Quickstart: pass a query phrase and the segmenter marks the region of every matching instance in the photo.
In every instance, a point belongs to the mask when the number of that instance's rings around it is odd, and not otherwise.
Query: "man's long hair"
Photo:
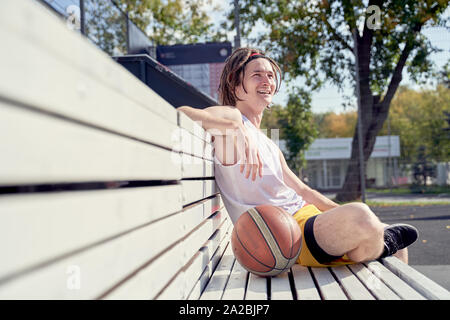
[[[236,95],[235,88],[240,85],[245,75],[245,68],[246,64],[255,58],[265,58],[271,63],[275,77],[276,83],[276,93],[279,89],[281,84],[281,70],[279,66],[272,58],[268,57],[258,49],[248,48],[238,48],[226,59],[224,68],[222,72],[218,91],[220,103],[223,105],[236,106],[237,100],[241,100]],[[245,86],[243,86],[244,91],[246,92]]]

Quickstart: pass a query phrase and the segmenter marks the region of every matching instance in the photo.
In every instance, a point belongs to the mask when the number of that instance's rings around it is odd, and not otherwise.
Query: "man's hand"
[[[197,109],[186,106],[178,107],[178,110],[184,113],[193,120],[201,124],[202,127],[211,134],[213,138],[216,156],[222,164],[227,166],[236,164],[239,160],[240,166],[240,172],[244,174],[246,178],[252,177],[252,181],[256,180],[257,175],[262,176],[262,162],[258,151],[257,144],[250,136],[242,121],[242,116],[240,112],[237,108],[228,106],[215,106],[202,109]]]
[[[256,181],[256,176],[259,175],[262,179],[262,170],[263,164],[260,157],[256,142],[253,139],[248,133],[248,131],[243,124],[239,126],[238,133],[238,138],[237,151],[240,164],[240,172],[244,173],[245,170],[245,178],[249,178],[251,173],[252,181]]]

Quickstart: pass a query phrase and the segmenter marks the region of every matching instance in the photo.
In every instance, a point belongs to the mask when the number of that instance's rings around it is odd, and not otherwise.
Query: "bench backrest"
[[[200,292],[223,251],[230,233],[231,225],[215,185],[211,138],[202,128],[174,108],[100,50],[67,27],[36,1],[6,1],[0,11],[0,36],[4,50],[0,50],[0,299],[31,298],[59,299],[132,298],[150,299],[159,298],[185,298]]]

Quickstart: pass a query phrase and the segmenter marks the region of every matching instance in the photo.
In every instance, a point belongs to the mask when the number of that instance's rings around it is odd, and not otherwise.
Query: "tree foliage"
[[[262,23],[268,31],[259,36],[258,43],[270,51],[277,58],[290,79],[303,77],[308,90],[318,89],[327,81],[341,89],[347,84],[359,89],[362,118],[357,120],[362,123],[364,162],[368,159],[373,149],[376,137],[385,122],[391,102],[400,84],[404,69],[415,81],[421,81],[433,75],[433,64],[429,57],[430,53],[438,51],[421,32],[422,29],[434,25],[446,25],[450,18],[442,18],[442,14],[449,4],[448,0],[392,0],[388,1],[376,0],[337,0],[333,1],[323,0],[312,1],[304,0],[242,0],[241,19],[244,24],[244,32],[249,32],[256,23]],[[357,199],[361,194],[359,172],[358,135],[355,129],[352,147],[352,152],[343,188],[337,195],[338,201],[348,201]],[[377,24],[368,23],[375,17],[367,9],[374,6],[378,7]],[[355,62],[359,64],[355,73]]]
[[[206,9],[206,5],[212,5],[212,0],[191,0],[187,1],[179,0],[117,0],[122,10],[129,13],[130,19],[140,28],[146,32],[149,37],[157,44],[161,44],[190,43],[212,41],[225,41],[226,37],[225,30],[216,30]],[[217,6],[212,10],[218,10]]]
[[[357,111],[349,111],[340,113],[329,112],[317,114],[314,114],[314,121],[318,127],[319,133],[318,138],[323,138],[352,137],[354,132],[357,118]]]
[[[275,129],[279,129],[279,138],[285,141],[286,150],[284,151],[284,155],[289,166],[294,172],[298,172],[305,164],[304,152],[317,136],[317,130],[313,120],[313,115],[311,111],[310,98],[309,94],[300,90],[296,93],[290,93],[286,108],[278,105],[274,106],[269,110],[265,112],[262,120],[261,127],[271,132]],[[273,140],[273,132],[272,137]]]
[[[423,158],[437,162],[443,162],[450,161],[450,140],[446,129],[447,125],[445,114],[450,112],[450,89],[441,83],[434,89],[427,89],[416,91],[404,86],[400,87],[392,103],[390,111],[390,130],[392,135],[399,135],[402,159],[411,162]],[[387,124],[383,128],[380,134],[387,134]]]

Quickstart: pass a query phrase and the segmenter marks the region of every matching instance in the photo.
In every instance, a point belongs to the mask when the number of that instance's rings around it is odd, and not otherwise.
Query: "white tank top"
[[[278,146],[261,131],[254,126],[243,114],[243,122],[249,134],[253,139],[257,143],[260,157],[263,164],[263,177],[257,176],[255,181],[252,181],[251,176],[245,179],[245,173],[240,173],[240,163],[229,166],[224,166],[214,155],[215,167],[215,177],[226,208],[234,224],[240,215],[249,209],[258,205],[269,204],[280,207],[292,214],[298,211],[305,203],[302,197],[284,183],[282,170]]]

